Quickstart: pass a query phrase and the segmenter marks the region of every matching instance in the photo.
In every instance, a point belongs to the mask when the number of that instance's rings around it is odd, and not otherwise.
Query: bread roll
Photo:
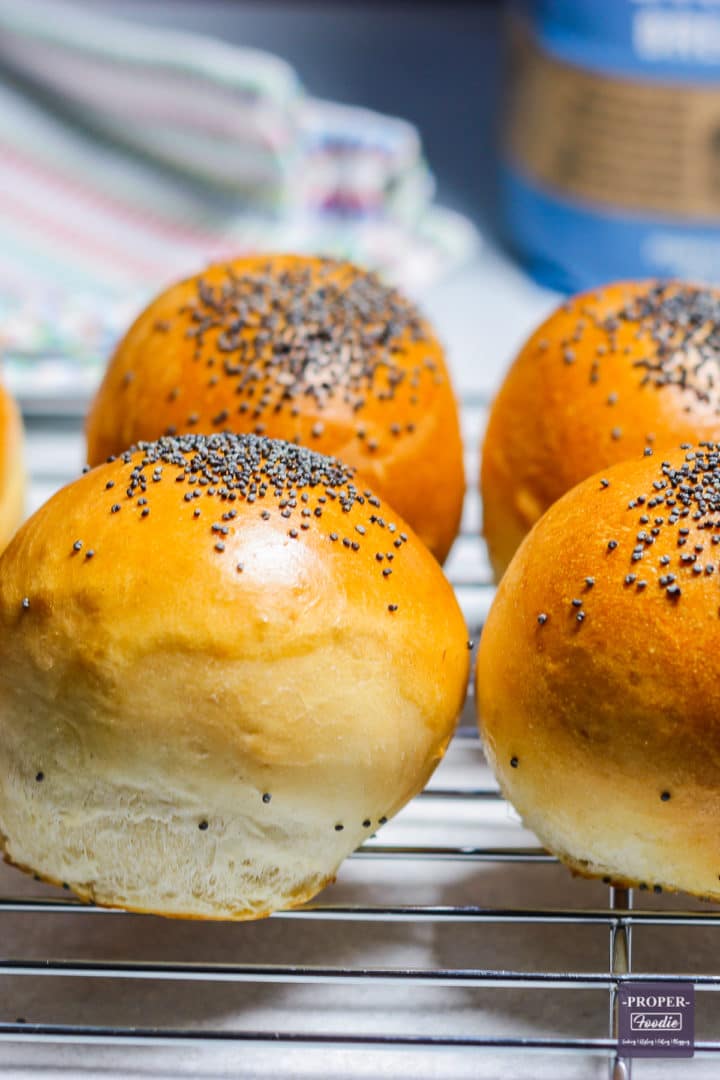
[[[24,511],[25,489],[25,470],[23,458],[23,434],[22,423],[19,411],[14,401],[0,383],[0,551],[4,547],[19,525]]]
[[[440,343],[414,306],[397,291],[382,284],[376,276],[346,263],[296,256],[262,256],[211,266],[201,274],[171,286],[154,300],[119,343],[87,421],[88,460],[95,465],[141,440],[187,432],[247,432],[295,442],[337,457],[359,469],[379,496],[387,498],[442,562],[458,530],[464,493],[464,473],[457,407]]]
[[[574,485],[599,470],[643,452],[644,445],[674,445],[695,439],[715,439],[720,429],[720,291],[675,283],[642,282],[616,284],[575,297],[556,311],[529,339],[513,364],[494,403],[485,439],[481,475],[485,536],[498,580],[524,535],[551,504]]]
[[[341,861],[422,788],[443,755],[464,697],[468,663],[465,625],[453,593],[432,555],[395,513],[369,491],[355,486],[351,469],[307,449],[252,436],[168,437],[100,466],[59,492],[25,524],[0,559],[0,834],[7,859],[100,904],[183,917],[244,919],[299,905],[332,880]]]
[[[683,891],[720,900],[720,688],[717,659],[720,636],[720,444],[706,443],[628,461],[583,482],[551,507],[521,545],[500,584],[480,642],[476,694],[485,748],[505,794],[544,844],[577,872],[627,884]]]

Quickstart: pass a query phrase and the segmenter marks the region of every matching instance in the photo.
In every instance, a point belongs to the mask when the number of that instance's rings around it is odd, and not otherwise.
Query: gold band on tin
[[[720,219],[720,86],[634,81],[584,70],[546,54],[524,25],[517,21],[511,25],[509,94],[507,98],[506,149],[511,161],[529,178],[560,195],[614,209],[660,213],[682,218]]]

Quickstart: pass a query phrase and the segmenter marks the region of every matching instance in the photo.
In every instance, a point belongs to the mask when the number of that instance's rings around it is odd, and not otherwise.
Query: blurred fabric
[[[308,97],[292,67],[276,56],[192,34],[132,24],[58,0],[0,1],[0,344],[10,384],[22,395],[81,392],[93,385],[115,339],[151,295],[169,282],[210,262],[253,250],[295,250],[347,256],[377,269],[415,293],[470,257],[478,238],[468,220],[433,203],[434,185],[416,128],[400,119]]]

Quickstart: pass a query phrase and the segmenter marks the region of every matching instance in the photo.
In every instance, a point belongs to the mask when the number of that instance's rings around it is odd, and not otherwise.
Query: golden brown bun
[[[422,788],[444,753],[463,699],[469,665],[465,624],[452,591],[428,548],[380,500],[353,487],[351,469],[302,448],[249,435],[165,439],[96,469],[59,492],[25,524],[0,559],[0,833],[7,858],[102,904],[187,917],[251,919],[304,902],[332,879],[340,862]]]
[[[494,403],[485,439],[481,476],[485,535],[496,576],[499,580],[524,535],[553,502],[587,476],[640,453],[646,445],[675,445],[693,439],[717,438],[720,427],[720,290],[650,282],[616,284],[575,297],[556,311],[530,338],[513,364]]]
[[[351,264],[298,256],[262,256],[211,266],[203,273],[170,287],[153,301],[120,342],[87,420],[88,460],[94,465],[136,443],[169,434],[228,430],[255,433],[302,444],[337,457],[360,470],[374,490],[391,502],[442,562],[458,531],[464,493],[464,473],[457,407],[440,344],[428,324],[402,295]]]
[[[504,792],[544,844],[581,873],[689,892],[720,901],[720,682],[717,663],[720,623],[720,454],[697,448],[689,461],[681,448],[626,462],[583,482],[551,507],[523,542],[501,582],[481,638],[477,677],[477,698],[485,748]]]
[[[23,433],[21,417],[15,402],[0,383],[0,551],[5,546],[20,524],[23,515],[25,495],[25,471],[23,457]]]

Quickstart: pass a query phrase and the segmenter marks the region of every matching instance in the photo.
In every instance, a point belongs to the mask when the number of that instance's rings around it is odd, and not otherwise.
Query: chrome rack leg
[[[612,976],[631,973],[631,927],[627,921],[619,920],[612,923],[610,929],[610,972]],[[615,910],[631,910],[633,902],[632,889],[617,888],[610,886],[610,909]],[[619,1056],[617,1052],[610,1064],[610,1080],[631,1080],[632,1068],[631,1059]],[[617,984],[610,990],[610,1004],[609,1029],[611,1038],[618,1039],[618,1023]]]

